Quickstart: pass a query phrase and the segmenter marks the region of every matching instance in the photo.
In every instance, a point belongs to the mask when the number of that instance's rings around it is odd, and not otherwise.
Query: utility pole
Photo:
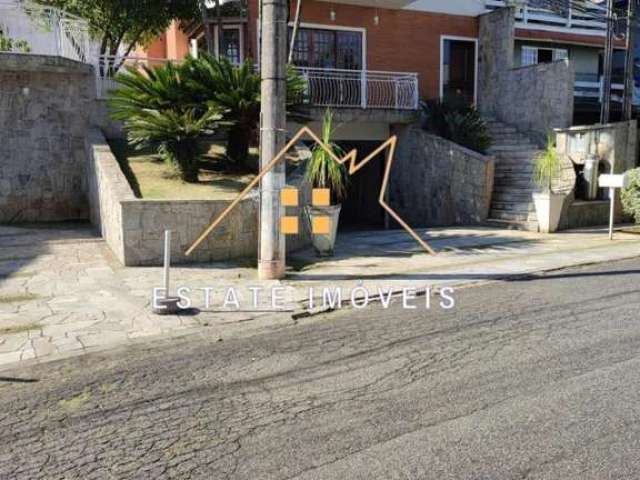
[[[614,27],[613,0],[607,0],[606,25],[606,33],[603,68],[604,68],[603,76],[601,102],[601,114],[600,123],[605,124],[609,122],[610,114],[611,88],[611,81],[613,57]]]
[[[298,0],[296,8],[293,28],[291,38],[288,56],[287,63],[292,65],[297,32],[299,27],[300,21],[301,6],[302,0]]]
[[[628,0],[627,19],[627,35],[626,33],[627,46],[625,62],[625,80],[622,119],[627,121],[632,119],[633,109],[633,101],[635,86],[635,26],[636,0]]]
[[[260,166],[262,170],[285,145],[286,133],[286,67],[287,37],[287,0],[263,0],[262,5],[261,29],[262,33],[261,64]],[[280,201],[280,192],[285,183],[285,162],[279,162],[272,170],[263,177],[260,187],[260,234],[258,268],[259,279],[274,279],[283,278],[285,273],[285,239],[280,230],[280,221],[283,211]]]

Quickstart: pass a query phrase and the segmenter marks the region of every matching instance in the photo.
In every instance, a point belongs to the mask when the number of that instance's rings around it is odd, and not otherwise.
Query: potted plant
[[[552,135],[548,135],[546,148],[536,157],[534,168],[534,182],[543,190],[533,194],[540,232],[545,233],[551,233],[556,231],[558,227],[564,202],[566,195],[561,193],[557,193],[553,191],[553,182],[559,178],[561,171],[561,167],[560,158],[556,150],[554,141]]]
[[[327,189],[331,192],[329,205],[323,206],[316,205],[306,206],[305,210],[309,225],[313,225],[314,218],[329,218],[328,234],[313,233],[313,227],[311,227],[312,233],[312,243],[316,252],[320,256],[329,256],[333,255],[341,207],[340,202],[346,195],[347,175],[345,166],[335,161],[328,152],[319,145],[315,145],[312,150],[311,158],[307,162],[305,174],[305,180],[315,189]],[[337,157],[342,157],[345,153],[340,147],[331,141],[333,116],[330,110],[326,110],[323,120],[321,140]]]

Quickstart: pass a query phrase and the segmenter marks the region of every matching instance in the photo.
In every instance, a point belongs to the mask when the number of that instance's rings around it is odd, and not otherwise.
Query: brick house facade
[[[338,45],[359,44],[359,61],[311,61],[311,66],[323,68],[387,72],[409,72],[417,76],[418,98],[430,98],[444,95],[449,77],[467,77],[467,84],[452,86],[457,90],[474,89],[471,96],[475,100],[477,78],[477,46],[479,15],[501,5],[499,0],[453,0],[446,2],[435,0],[387,0],[376,3],[377,7],[364,5],[358,0],[335,2],[303,0],[301,12],[301,34],[297,36],[296,49],[301,50],[305,35],[310,35],[312,47],[326,54],[326,44],[332,42]],[[602,68],[601,53],[604,41],[604,25],[588,17],[574,18],[569,15],[565,26],[555,18],[545,23],[551,17],[549,13],[526,7],[518,10],[515,34],[516,42],[514,62],[516,66],[567,58],[574,62],[578,84],[576,88],[577,99],[595,99]],[[259,0],[248,0],[239,10],[240,14],[224,18],[224,34],[218,40],[216,20],[211,19],[217,51],[222,50],[235,61],[259,58],[258,36]],[[196,22],[189,26],[175,24],[160,38],[147,48],[146,56],[179,60],[190,52],[190,41],[204,48],[204,36],[202,25]],[[313,53],[296,51],[293,64],[310,66],[305,54],[313,57]],[[290,18],[294,19],[296,2],[292,0]],[[618,48],[624,48],[623,42],[618,42]],[[313,35],[304,32],[312,29]]]

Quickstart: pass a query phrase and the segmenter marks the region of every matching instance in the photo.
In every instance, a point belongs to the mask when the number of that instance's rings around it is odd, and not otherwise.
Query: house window
[[[522,47],[522,53],[521,62],[522,66],[534,65],[538,63],[538,49],[530,47]]]
[[[297,31],[293,54],[293,63],[298,66],[305,67],[346,69],[351,70],[361,70],[363,66],[362,54],[363,50],[363,37],[361,32],[310,28],[301,28]],[[289,28],[290,36],[293,28]]]
[[[222,34],[218,36],[218,25],[212,25],[212,36],[215,46],[215,53],[221,57],[225,57],[230,60],[233,64],[238,64],[242,63],[244,59],[243,48],[243,34],[241,26],[237,25],[225,25],[222,30]],[[199,50],[206,51],[206,40],[203,34],[198,40]]]
[[[538,48],[538,47],[523,46],[521,56],[521,66],[527,66],[542,63],[548,63],[568,58],[568,50],[566,49]]]
[[[237,64],[241,63],[240,36],[240,28],[224,28],[220,40],[221,46],[219,54],[229,59],[232,63]]]

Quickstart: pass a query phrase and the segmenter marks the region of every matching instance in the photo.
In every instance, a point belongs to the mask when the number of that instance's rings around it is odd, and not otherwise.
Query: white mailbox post
[[[628,187],[630,182],[629,172],[622,174],[604,174],[599,176],[599,186],[603,188],[609,188],[610,204],[610,212],[609,235],[611,241],[613,238],[613,230],[615,210],[615,189],[624,189]]]

